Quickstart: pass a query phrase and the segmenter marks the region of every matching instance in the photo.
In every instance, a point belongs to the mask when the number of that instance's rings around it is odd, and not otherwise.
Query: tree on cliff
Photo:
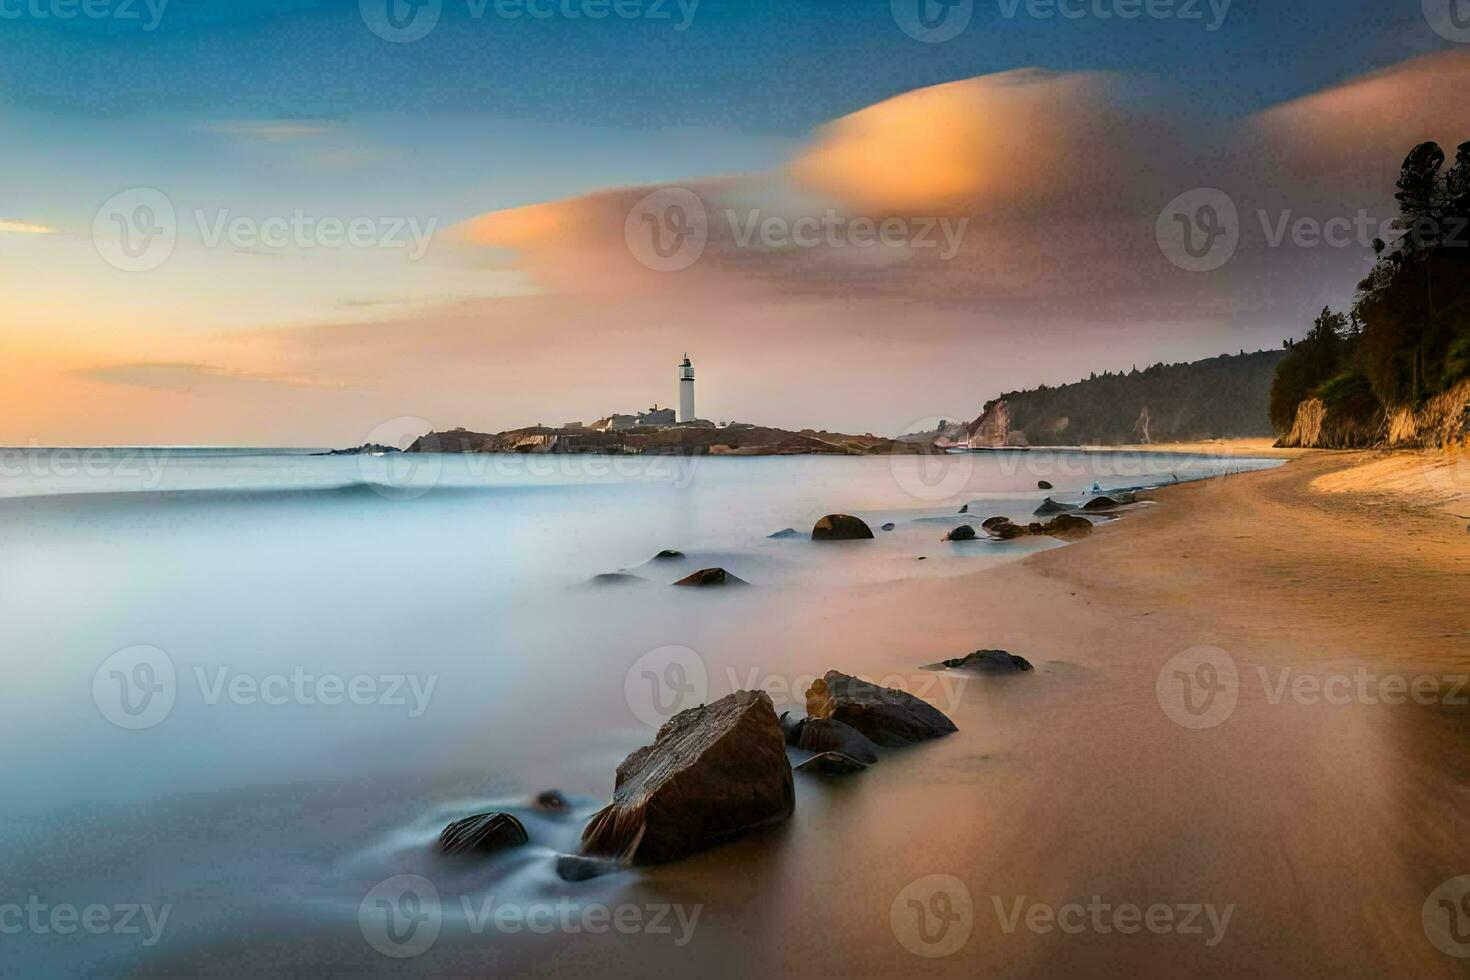
[[[1356,300],[1348,318],[1323,311],[1304,340],[1286,344],[1290,353],[1279,367],[1272,393],[1271,416],[1279,432],[1290,428],[1302,399],[1323,397],[1330,418],[1335,412],[1367,431],[1379,423],[1387,408],[1414,407],[1470,375],[1470,142],[1460,144],[1452,167],[1444,172],[1445,152],[1432,141],[1414,147],[1404,161],[1395,186],[1399,212],[1393,226],[1403,234],[1392,243],[1375,240],[1376,265],[1359,286]]]

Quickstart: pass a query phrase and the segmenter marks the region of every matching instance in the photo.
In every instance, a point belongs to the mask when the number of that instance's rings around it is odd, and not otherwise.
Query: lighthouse
[[[695,420],[694,381],[694,369],[686,351],[683,360],[679,367],[679,403],[678,422],[690,422]]]

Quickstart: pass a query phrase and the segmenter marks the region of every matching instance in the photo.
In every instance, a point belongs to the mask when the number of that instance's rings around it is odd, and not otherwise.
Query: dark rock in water
[[[1045,480],[1040,480],[1037,484],[1038,488],[1044,490],[1049,490],[1054,489],[1053,484]]]
[[[968,513],[968,504],[964,504],[960,509],[958,513],[963,514]]]
[[[849,725],[831,718],[808,718],[801,727],[796,744],[798,748],[815,753],[836,752],[865,764],[875,763],[878,758],[876,745],[862,733]]]
[[[653,863],[674,860],[717,843],[789,818],[795,807],[794,784],[781,727],[768,694],[760,691],[739,691],[708,704],[680,712],[661,727],[653,744],[634,751],[618,767],[613,801],[594,816],[583,831],[582,853],[632,863]]]
[[[918,556],[916,560],[923,561],[923,560],[927,560],[927,556]]]
[[[1043,526],[1042,533],[1052,536],[1061,537],[1078,537],[1085,536],[1093,530],[1093,523],[1085,518],[1070,514],[1061,514],[1049,521]]]
[[[1030,671],[1034,668],[1026,659],[1002,650],[992,650],[987,649],[976,651],[962,658],[943,660],[943,666],[952,669],[961,669],[994,674],[1004,674]]]
[[[703,569],[673,583],[673,585],[699,587],[734,585],[744,585],[748,583],[723,569],[718,567]]]
[[[882,525],[880,529],[884,531],[893,531],[895,528],[895,524],[891,522],[887,522]]]
[[[532,804],[535,809],[549,813],[561,813],[569,810],[569,804],[561,792],[551,788],[538,794],[533,799]]]
[[[1009,540],[1030,534],[1028,528],[1015,525],[1008,520],[1004,520],[984,528],[989,534],[1002,540]]]
[[[833,718],[853,727],[878,745],[897,746],[946,735],[957,730],[956,725],[941,712],[924,701],[903,691],[878,686],[830,669],[822,678],[815,681],[806,694],[808,714],[814,718]]]
[[[1079,509],[1074,505],[1061,503],[1054,500],[1050,497],[1046,497],[1033,513],[1037,516],[1064,513]]]
[[[867,763],[835,751],[829,751],[817,755],[797,765],[794,771],[812,771],[834,775],[848,774],[864,770],[868,767]]]
[[[600,586],[618,586],[644,583],[648,580],[635,574],[623,572],[615,572],[613,573],[602,573],[594,576],[588,580],[588,584]]]
[[[945,537],[945,540],[956,541],[974,540],[977,536],[974,527],[968,524],[963,524],[953,528]]]
[[[1096,511],[1114,508],[1120,505],[1119,501],[1108,495],[1100,495],[1089,500],[1080,508],[1085,511]]]
[[[664,549],[653,556],[653,560],[679,560],[685,557],[684,553],[671,549]]]
[[[803,727],[808,719],[804,718],[796,718],[790,711],[781,713],[778,720],[787,744],[796,745]]]
[[[982,521],[981,528],[988,530],[997,525],[1010,523],[1010,518],[1003,516],[993,516]]]
[[[801,534],[793,528],[786,528],[772,533],[766,536],[772,539],[781,539],[801,537]]]
[[[558,854],[556,860],[555,869],[558,877],[567,882],[579,882],[624,870],[624,867],[614,862],[580,855]]]
[[[873,533],[866,523],[859,519],[850,515],[830,514],[816,522],[811,535],[811,540],[853,540],[873,538]]]
[[[495,812],[476,815],[452,822],[442,831],[438,841],[438,850],[450,854],[488,853],[505,847],[519,846],[526,843],[529,839],[525,828],[515,816],[501,812]]]

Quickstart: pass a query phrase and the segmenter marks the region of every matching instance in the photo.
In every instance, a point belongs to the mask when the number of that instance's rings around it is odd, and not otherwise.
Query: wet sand
[[[1313,454],[1276,469],[1174,487],[1081,543],[961,579],[855,589],[840,604],[792,611],[790,620],[754,626],[749,642],[772,641],[752,662],[897,673],[980,646],[1007,648],[1038,665],[1033,675],[972,680],[951,709],[959,734],[888,756],[862,775],[838,781],[798,777],[798,813],[788,826],[646,874],[617,893],[624,898],[705,904],[698,937],[683,950],[644,936],[552,941],[518,967],[542,973],[604,969],[642,975],[697,963],[701,973],[721,974],[1094,976],[1263,975],[1463,975],[1464,964],[1433,946],[1420,920],[1427,898],[1445,880],[1469,873],[1470,712],[1453,676],[1470,673],[1470,544],[1461,523],[1393,496],[1314,491],[1312,481],[1366,460],[1361,454]],[[1199,914],[1199,932],[1029,929],[1024,919],[1008,933],[1001,909],[1095,901],[1111,906],[1164,904],[1232,909],[1222,936]],[[1192,729],[1171,721],[1155,685],[1172,657],[1201,646],[1224,651],[1239,672],[1238,704],[1213,727]],[[965,943],[947,957],[921,957],[894,930],[895,903],[907,885],[930,874],[962,881],[972,909]],[[1431,703],[1386,704],[1397,692],[1385,675],[1436,678]],[[1330,677],[1356,678],[1361,667],[1372,702],[1328,681],[1329,698],[1311,685]],[[434,964],[470,966],[474,955]]]

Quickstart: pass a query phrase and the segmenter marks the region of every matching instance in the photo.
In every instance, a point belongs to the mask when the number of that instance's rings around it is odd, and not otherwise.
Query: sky
[[[1470,15],[1447,0],[1233,0],[0,0],[0,445],[347,445],[458,425],[481,430],[588,420],[675,401],[676,365],[687,349],[696,364],[701,414],[714,419],[895,435],[941,418],[973,418],[999,392],[1154,363],[1274,346],[1304,331],[1316,309],[1348,303],[1390,209],[1397,165],[1417,141],[1470,141]]]

